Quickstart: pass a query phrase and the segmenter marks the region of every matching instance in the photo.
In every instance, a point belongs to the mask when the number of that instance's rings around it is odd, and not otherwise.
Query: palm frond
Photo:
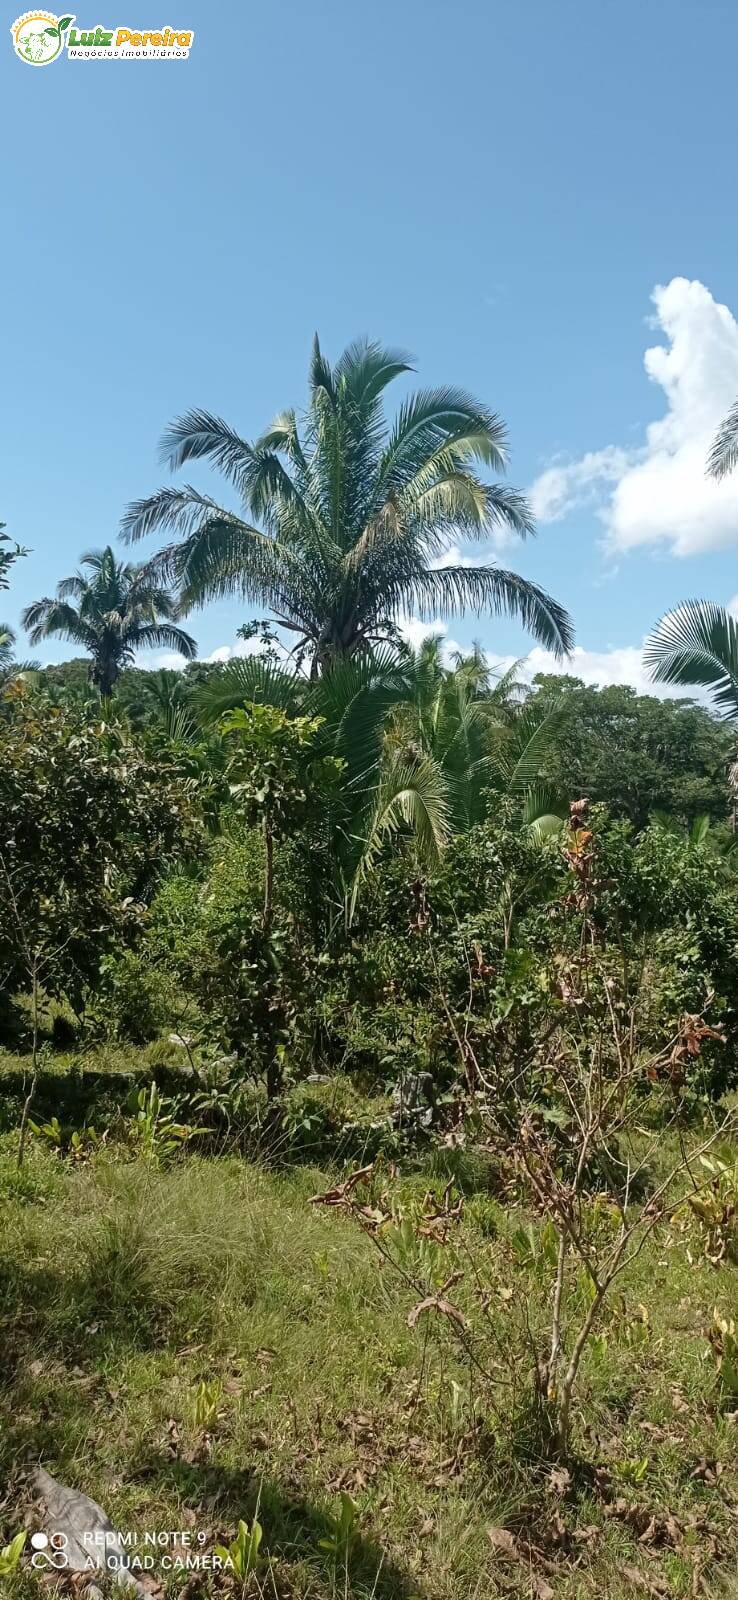
[[[366,827],[360,858],[354,875],[351,898],[351,910],[353,914],[361,884],[376,864],[387,839],[406,829],[412,836],[413,846],[424,869],[430,871],[437,867],[450,835],[449,809],[445,781],[437,764],[431,757],[412,763],[396,762],[384,773]]]
[[[504,470],[507,452],[507,435],[502,419],[461,389],[449,386],[434,389],[417,391],[401,407],[380,464],[380,482],[389,489],[398,489],[413,478],[431,453],[454,446],[498,471]]]
[[[179,488],[166,486],[147,497],[130,503],[121,521],[121,536],[125,542],[135,542],[158,530],[168,530],[187,536],[205,519],[214,514],[226,517],[234,515],[225,511],[210,497],[202,494],[189,484]]]
[[[254,447],[255,451],[282,451],[293,463],[304,471],[306,464],[304,453],[298,430],[296,414],[293,409],[287,409],[278,414],[269,426],[256,441]]]
[[[90,628],[71,604],[47,596],[25,608],[21,617],[23,627],[28,632],[30,643],[35,646],[49,638],[56,636],[80,645],[87,650],[94,644],[94,636]]]
[[[160,443],[160,458],[173,472],[190,460],[207,458],[232,482],[240,486],[253,461],[253,446],[239,435],[221,418],[199,408],[194,408],[176,419],[165,432]]]
[[[57,588],[57,599],[82,598],[88,586],[88,581],[79,572],[59,581]]]
[[[555,744],[566,710],[565,701],[548,701],[538,704],[535,699],[519,710],[506,732],[499,751],[493,758],[495,769],[501,778],[507,793],[514,795],[524,794],[540,781],[541,771],[547,756]]]
[[[350,344],[336,363],[335,378],[343,382],[353,402],[362,409],[374,403],[389,383],[402,374],[414,370],[411,357],[404,351],[383,348],[378,342],[360,338]]]
[[[331,406],[335,406],[336,394],[334,378],[330,365],[324,357],[321,350],[318,334],[314,335],[309,374],[310,385],[314,394],[319,391],[329,400]]]
[[[738,463],[738,402],[736,402],[721,425],[713,441],[708,458],[707,469],[709,475],[720,480],[733,471]]]
[[[215,722],[226,713],[253,702],[272,705],[290,714],[295,714],[306,691],[306,681],[299,673],[287,670],[280,664],[259,656],[236,658],[214,670],[195,692],[194,701],[202,720],[207,723]]]
[[[311,710],[324,718],[332,737],[332,751],[347,761],[346,785],[360,784],[378,763],[388,712],[400,703],[407,692],[406,676],[395,652],[386,650],[338,661],[310,686],[308,701]]]
[[[171,623],[163,621],[139,625],[131,631],[131,639],[136,648],[162,648],[171,650],[180,654],[187,660],[194,660],[197,656],[197,641],[182,629]]]
[[[662,618],[644,646],[643,659],[656,682],[706,687],[711,693],[717,708],[725,717],[738,717],[738,624],[725,608],[705,600],[691,600],[684,603]]]
[[[567,803],[558,792],[551,786],[539,781],[531,785],[524,796],[523,805],[523,823],[530,828],[537,838],[542,840],[559,834],[566,824],[567,818]]]
[[[571,621],[565,610],[538,586],[514,572],[496,567],[448,567],[417,574],[409,588],[422,621],[440,616],[454,616],[468,609],[516,616],[541,644],[560,658],[573,647],[573,631]]]

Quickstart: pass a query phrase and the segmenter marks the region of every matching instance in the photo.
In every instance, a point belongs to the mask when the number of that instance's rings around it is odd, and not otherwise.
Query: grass
[[[264,1532],[260,1584],[265,1593],[294,1596],[445,1600],[503,1595],[621,1600],[636,1593],[729,1595],[735,1572],[738,1418],[720,1398],[705,1333],[716,1305],[728,1316],[738,1300],[738,1267],[707,1262],[691,1223],[659,1231],[635,1264],[608,1316],[606,1343],[590,1350],[578,1398],[574,1467],[562,1478],[540,1457],[523,1401],[507,1430],[494,1416],[492,1392],[469,1370],[447,1319],[427,1315],[408,1327],[414,1292],[380,1257],[370,1239],[335,1211],[308,1204],[336,1175],[304,1165],[276,1174],[236,1157],[185,1154],[165,1171],[115,1145],[76,1165],[32,1140],[23,1172],[16,1171],[14,1137],[0,1137],[2,1336],[0,1469],[7,1488],[0,1513],[0,1545],[20,1528],[30,1504],[24,1470],[36,1463],[104,1505],[116,1527],[134,1531],[187,1529],[225,1543],[257,1510]],[[485,1168],[461,1161],[460,1177],[468,1192],[463,1241],[497,1289],[491,1322],[512,1367],[526,1358],[517,1309],[523,1304],[533,1335],[548,1313],[549,1277],[540,1262],[517,1263],[510,1239],[517,1223],[486,1185]],[[337,1561],[326,1547],[343,1490],[359,1507],[350,1562]],[[440,1196],[447,1174],[438,1155],[429,1167],[389,1178],[392,1196],[409,1201],[431,1185]],[[207,1428],[195,1423],[195,1398],[202,1382],[216,1384],[215,1416]],[[5,1592],[27,1599],[42,1592],[26,1572],[6,1581]],[[182,1592],[184,1577],[156,1571],[169,1596]],[[187,1594],[231,1593],[223,1577]],[[493,1528],[514,1535],[519,1559],[513,1556]],[[472,1297],[461,1284],[455,1292],[471,1317]]]

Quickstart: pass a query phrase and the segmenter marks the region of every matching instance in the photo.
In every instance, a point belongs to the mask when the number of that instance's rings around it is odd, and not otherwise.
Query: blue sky
[[[248,437],[284,405],[302,402],[312,332],[332,356],[360,332],[411,349],[421,383],[458,382],[503,412],[512,442],[511,482],[531,488],[541,524],[536,542],[500,554],[550,589],[573,613],[585,676],[640,680],[640,641],[662,610],[695,593],[728,603],[737,592],[738,481],[716,489],[704,483],[703,444],[738,385],[738,216],[735,209],[735,84],[738,14],[730,0],[651,0],[614,5],[486,0],[377,0],[372,7],[285,0],[277,8],[218,0],[172,0],[164,12],[141,0],[135,9],[102,5],[78,12],[77,26],[193,27],[196,39],[188,63],[58,61],[35,71],[14,57],[9,31],[0,55],[4,166],[0,291],[4,308],[0,512],[13,536],[33,548],[2,602],[7,621],[74,567],[82,549],[115,539],[123,506],[162,482],[156,442],[171,417],[195,403],[219,412]],[[244,608],[221,604],[189,619],[204,655],[232,644]],[[471,618],[449,630],[462,643],[477,635],[497,655],[522,654],[528,643],[516,625]],[[70,654],[61,644],[39,653],[49,660]]]

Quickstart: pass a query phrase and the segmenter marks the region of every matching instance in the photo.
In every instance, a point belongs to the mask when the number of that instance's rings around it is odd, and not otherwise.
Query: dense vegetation
[[[379,400],[405,358],[362,344],[331,369],[315,344],[307,417],[284,413],[254,446],[201,411],[177,422],[168,439],[173,465],[204,456],[224,472],[243,504],[236,514],[191,489],[162,491],[127,517],[133,537],[165,526],[182,536],[140,568],[119,563],[111,547],[83,557],[83,571],[25,613],[33,644],[61,632],[89,658],[46,668],[15,662],[12,630],[0,630],[0,1195],[5,1227],[0,1458],[6,1477],[0,1571],[10,1594],[38,1594],[21,1531],[36,1526],[31,1468],[38,1463],[105,1506],[119,1527],[197,1529],[221,1568],[155,1572],[147,1592],[187,1595],[538,1596],[727,1594],[734,1560],[738,1342],[730,1312],[736,1293],[738,1169],[732,1106],[738,1081],[738,886],[733,729],[697,704],[587,687],[574,677],[495,677],[481,648],[447,663],[437,638],[409,650],[396,625],[404,606],[515,610],[545,643],[565,650],[571,625],[557,603],[509,571],[436,565],[454,532],[531,531],[522,498],[479,477],[472,464],[503,465],[500,420],[454,389],[412,396],[388,429]],[[705,606],[663,619],[650,646],[657,675],[716,687],[722,711],[738,712],[735,625]],[[193,604],[231,589],[270,612],[243,627],[256,652],[225,665],[146,673],[131,665],[137,645],[164,640],[192,658],[195,643],[177,621]],[[0,588],[23,554],[0,532]]]

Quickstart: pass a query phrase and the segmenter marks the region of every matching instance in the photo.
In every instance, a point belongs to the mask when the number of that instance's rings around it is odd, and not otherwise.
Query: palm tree
[[[83,647],[91,656],[90,676],[103,698],[109,697],[123,668],[133,663],[136,650],[148,647],[170,648],[192,661],[198,652],[195,640],[175,623],[176,606],[168,589],[154,582],[142,567],[118,562],[110,545],[101,550],[90,550],[81,557],[82,570],[58,584],[55,598],[42,598],[25,609],[21,619],[34,646],[50,637],[61,637]]]
[[[499,473],[506,461],[506,436],[501,419],[459,389],[443,388],[417,392],[404,401],[391,428],[385,422],[381,398],[390,381],[412,369],[406,356],[363,340],[350,345],[333,368],[324,358],[316,336],[311,360],[309,407],[300,424],[293,410],[282,412],[253,445],[243,439],[220,418],[196,409],[174,422],[162,441],[162,455],[173,471],[192,460],[206,459],[222,471],[241,499],[241,514],[227,509],[192,487],[165,488],[129,507],[122,527],[131,541],[163,528],[182,536],[153,557],[150,570],[179,587],[181,613],[215,598],[235,593],[268,610],[278,625],[296,636],[297,660],[310,656],[314,677],[336,660],[354,657],[394,638],[397,618],[409,610],[428,620],[469,609],[516,615],[543,645],[560,654],[569,649],[573,636],[568,614],[539,587],[515,573],[490,565],[439,565],[454,539],[486,539],[502,525],[522,537],[533,531],[527,504],[517,492],[497,483],[483,483],[475,469],[477,462]]]
[[[425,760],[435,766],[450,823],[455,830],[466,829],[485,815],[484,790],[490,776],[490,738],[492,729],[500,726],[510,715],[509,701],[515,668],[494,687],[489,666],[481,650],[475,648],[469,655],[457,654],[450,669],[444,664],[442,642],[437,635],[428,635],[417,649],[404,652],[403,671],[406,683],[405,694],[388,718],[384,740],[384,763],[389,775],[398,764],[409,767]]]
[[[707,470],[712,477],[720,480],[733,471],[738,461],[738,402],[736,402],[721,425],[715,437],[708,457]]]

